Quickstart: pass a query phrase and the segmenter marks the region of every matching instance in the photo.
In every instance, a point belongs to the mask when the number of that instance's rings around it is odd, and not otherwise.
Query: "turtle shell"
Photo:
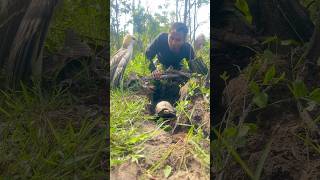
[[[159,102],[156,106],[155,111],[158,116],[163,117],[174,117],[175,115],[175,110],[171,104],[169,102],[165,101],[163,101]]]

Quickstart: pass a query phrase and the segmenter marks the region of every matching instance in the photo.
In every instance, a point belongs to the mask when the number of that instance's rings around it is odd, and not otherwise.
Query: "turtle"
[[[158,115],[160,117],[167,118],[171,118],[176,116],[176,112],[173,106],[167,101],[162,101],[158,103],[157,104],[155,108],[156,115]]]

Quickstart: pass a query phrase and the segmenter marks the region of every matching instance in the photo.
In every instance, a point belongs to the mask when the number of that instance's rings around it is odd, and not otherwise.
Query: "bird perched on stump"
[[[133,46],[135,42],[136,38],[129,34],[124,37],[122,46],[115,54],[111,59],[110,64],[110,75],[111,87],[119,87],[120,83],[122,82],[124,72],[127,65],[130,60],[131,60],[133,52]]]

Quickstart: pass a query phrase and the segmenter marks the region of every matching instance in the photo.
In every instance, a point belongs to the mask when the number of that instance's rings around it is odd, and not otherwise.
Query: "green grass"
[[[141,162],[140,159],[144,158],[143,149],[144,143],[155,135],[156,135],[158,128],[162,128],[165,131],[170,131],[171,127],[165,123],[169,120],[160,119],[155,122],[156,129],[152,130],[149,132],[142,132],[140,128],[137,124],[146,122],[152,118],[143,113],[145,105],[149,102],[146,96],[136,95],[134,91],[127,89],[112,89],[110,98],[111,102],[110,107],[110,112],[111,116],[110,121],[110,145],[111,149],[110,156],[110,163],[112,168],[129,160],[134,161],[137,163]],[[196,130],[193,128],[189,131],[191,132],[190,137],[186,140],[185,147],[177,147],[178,149],[185,148],[185,152],[190,151],[193,157],[209,170],[210,159],[209,156],[209,152],[205,150],[202,143],[205,142],[209,145],[209,138],[203,136],[202,130],[199,128]],[[140,76],[147,76],[151,74],[149,67],[150,62],[145,57],[144,53],[141,52],[136,54],[130,62],[129,62],[124,75],[124,81],[128,79],[129,74],[134,73]],[[152,174],[162,166],[165,161],[170,155],[176,144],[172,144],[168,150],[162,154],[161,159],[146,171]],[[209,44],[206,44],[205,49],[198,54],[204,58],[207,65],[209,64]],[[186,111],[187,106],[181,106],[179,109],[180,114],[189,114]],[[209,90],[198,86],[196,88],[200,88],[203,94],[209,94]],[[187,103],[191,103],[183,100],[180,104]],[[187,66],[186,61],[183,65]],[[190,94],[192,97],[194,94]],[[190,145],[193,148],[189,148]]]
[[[106,132],[106,128],[96,128],[96,124],[102,124],[105,118],[103,114],[95,118],[91,118],[72,112],[73,101],[68,91],[56,89],[51,92],[46,92],[36,88],[28,89],[23,86],[23,90],[18,92],[1,91],[0,108],[0,132],[0,173],[2,178],[25,179],[43,179],[49,177],[53,179],[92,178],[101,178],[107,176],[101,165],[103,154],[108,150],[105,142]]]
[[[110,154],[111,162],[111,167],[112,167],[125,161],[130,158],[135,159],[141,157],[140,151],[143,149],[141,145],[146,139],[150,138],[152,134],[148,133],[141,133],[135,123],[145,121],[148,117],[143,115],[144,106],[147,102],[147,99],[139,96],[134,95],[133,93],[128,91],[112,90],[110,100],[111,100],[110,107],[110,115],[111,113],[110,122],[110,140],[111,156]]]
[[[126,68],[124,77],[127,78],[129,74],[134,73],[135,73],[139,76],[144,76],[151,75],[151,73],[148,67],[149,67],[150,61],[148,61],[145,57],[144,53],[137,53],[133,58],[128,64],[127,68]]]

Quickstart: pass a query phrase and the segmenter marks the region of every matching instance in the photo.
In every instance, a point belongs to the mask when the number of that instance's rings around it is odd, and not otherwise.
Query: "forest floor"
[[[211,140],[211,156],[213,164],[211,171],[215,179],[295,179],[320,179],[320,148],[319,97],[320,88],[308,88],[304,82],[296,79],[297,75],[302,68],[301,57],[299,54],[293,54],[286,56],[275,54],[268,50],[252,58],[252,63],[245,69],[241,73],[241,75],[229,81],[224,91],[224,104],[227,109],[224,116],[225,128],[215,127],[216,139]]]
[[[168,119],[160,118],[150,112],[148,107],[149,101],[150,91],[143,87],[134,85],[121,89],[111,89],[110,96],[110,150],[111,178],[115,180],[128,179],[209,179],[210,163],[210,141],[209,137],[210,125],[210,89],[203,86],[202,81],[197,78],[193,78],[188,81],[184,92],[185,96],[178,101],[175,106],[177,117]],[[141,76],[146,76],[150,75],[145,57],[143,53],[138,53],[128,66],[125,73],[125,82],[129,79],[131,73]],[[172,133],[172,131],[178,119],[180,119],[176,128]]]
[[[178,113],[180,123],[185,122],[185,125],[178,125],[173,134],[172,129],[177,121],[177,118],[166,119],[158,118],[154,115],[149,115],[145,108],[148,102],[148,98],[140,93],[136,93],[128,91],[113,90],[111,94],[111,175],[111,179],[184,179],[209,179],[209,161],[210,141],[208,135],[210,116],[208,104],[203,99],[201,95],[190,101],[184,109],[186,114]],[[192,124],[184,121],[187,113],[193,121],[197,121]],[[200,124],[204,125],[201,128]]]

